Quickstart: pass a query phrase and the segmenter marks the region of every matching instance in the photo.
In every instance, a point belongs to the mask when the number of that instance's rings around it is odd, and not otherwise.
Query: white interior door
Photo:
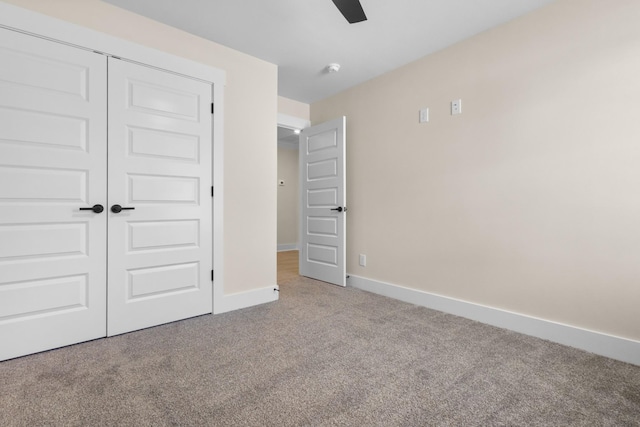
[[[346,218],[345,155],[346,117],[338,119],[304,129],[299,138],[301,194],[301,251],[299,259],[299,271],[301,275],[342,286],[346,286]]]
[[[210,84],[116,59],[109,58],[109,208],[108,329],[108,336],[212,312],[212,269],[211,182],[212,117],[211,112],[212,88]],[[120,205],[124,210],[112,213],[113,205]]]
[[[106,336],[106,230],[107,212],[95,213],[91,210],[78,210],[96,205],[106,205],[106,56],[6,30],[0,29],[0,192],[0,360]]]

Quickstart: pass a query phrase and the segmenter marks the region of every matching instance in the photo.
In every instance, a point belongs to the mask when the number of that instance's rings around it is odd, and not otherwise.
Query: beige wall
[[[278,113],[284,114],[306,120],[310,120],[310,105],[308,104],[297,101],[287,98],[279,96],[278,99]]]
[[[299,150],[295,148],[282,147],[278,146],[278,179],[285,180],[285,186],[278,186],[278,200],[277,204],[278,208],[277,216],[278,220],[278,245],[298,245],[299,211],[299,192],[298,173],[299,165],[298,158]]]
[[[226,71],[227,81],[225,88],[224,115],[224,282],[226,294],[270,286],[276,284],[276,189],[273,184],[276,180],[277,152],[276,148],[277,86],[277,67],[271,64],[157,22],[142,17],[97,0],[5,0],[10,3],[137,43],[203,63]]]
[[[537,11],[311,106],[312,123],[347,115],[348,273],[640,341],[639,303],[640,299],[640,34],[640,1],[560,0]],[[462,98],[463,115],[450,116],[449,101]],[[431,123],[418,125],[418,109],[430,107]],[[367,268],[358,266],[359,253],[367,254]]]

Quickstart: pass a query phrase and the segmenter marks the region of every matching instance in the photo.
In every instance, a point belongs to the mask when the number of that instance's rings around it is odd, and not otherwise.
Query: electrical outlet
[[[366,255],[362,254],[360,254],[359,257],[359,265],[363,267],[366,267]]]
[[[429,122],[429,108],[424,108],[419,110],[419,123],[425,123]]]
[[[458,99],[451,102],[451,115],[457,115],[462,113],[462,110],[461,99]]]

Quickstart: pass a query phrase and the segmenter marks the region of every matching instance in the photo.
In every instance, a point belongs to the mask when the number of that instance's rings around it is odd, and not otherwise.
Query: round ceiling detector
[[[340,69],[340,64],[336,63],[332,63],[327,66],[328,73],[337,73]]]

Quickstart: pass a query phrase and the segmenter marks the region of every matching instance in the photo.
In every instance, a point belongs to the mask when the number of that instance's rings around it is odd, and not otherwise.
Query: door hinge
[[[214,103],[211,103],[211,114],[214,114]]]
[[[211,197],[214,197],[214,186],[211,186]]]
[[[214,270],[211,270],[211,280],[213,283],[214,279]]]

